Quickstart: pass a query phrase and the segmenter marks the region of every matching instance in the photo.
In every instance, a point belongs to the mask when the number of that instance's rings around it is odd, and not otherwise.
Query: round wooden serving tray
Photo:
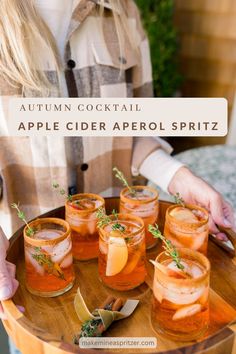
[[[145,283],[135,290],[122,293],[111,290],[102,285],[98,278],[97,260],[75,263],[76,279],[74,287],[64,295],[54,298],[43,298],[32,295],[25,289],[24,273],[23,228],[20,228],[11,239],[8,260],[16,264],[17,270],[17,275],[20,285],[13,299],[2,303],[8,319],[3,322],[6,330],[22,354],[54,354],[77,353],[104,353],[104,350],[83,350],[73,344],[73,336],[79,333],[81,324],[76,315],[73,305],[74,296],[79,286],[87,304],[90,310],[101,304],[106,297],[110,294],[121,297],[139,299],[140,303],[132,316],[127,319],[115,322],[104,335],[111,337],[157,337],[157,349],[131,349],[113,350],[128,353],[153,353],[184,354],[201,353],[236,354],[235,334],[236,325],[232,323],[236,322],[236,272],[235,259],[230,258],[227,254],[216,245],[210,241],[209,245],[208,256],[211,262],[211,283],[210,302],[211,314],[209,330],[205,338],[199,342],[191,343],[177,343],[157,335],[152,328],[150,321],[150,308],[152,292],[153,266],[147,261],[148,276]],[[105,200],[108,213],[113,209],[118,209],[119,198],[109,198]],[[170,203],[160,201],[160,211],[159,226],[163,227],[166,209]],[[64,218],[64,206],[42,216]],[[155,258],[159,250],[160,244],[153,249],[147,252],[147,260]],[[26,307],[24,315],[17,309],[16,304]]]

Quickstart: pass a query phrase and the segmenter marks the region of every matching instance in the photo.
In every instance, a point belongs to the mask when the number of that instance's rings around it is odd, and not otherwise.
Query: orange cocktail
[[[98,238],[97,221],[96,213],[99,208],[104,207],[105,203],[104,199],[100,196],[95,194],[78,194],[73,196],[72,195],[72,200],[67,200],[65,207],[66,217],[66,221],[70,224],[72,236],[73,251],[73,255],[75,259],[80,260],[87,260],[92,259],[98,257]]]
[[[143,219],[145,227],[145,233],[146,247],[147,249],[151,248],[156,245],[157,241],[148,230],[148,225],[154,225],[157,221],[159,208],[158,197],[158,192],[154,189],[147,186],[132,186],[132,189],[126,188],[121,191],[120,198],[120,213],[129,213],[140,217]]]
[[[206,255],[207,251],[209,229],[208,224],[208,212],[204,208],[194,205],[188,205],[184,206],[178,205],[172,205],[167,209],[166,213],[166,217],[164,231],[164,235],[177,247],[184,247],[201,252]]]
[[[72,245],[69,225],[65,220],[54,218],[44,218],[35,220],[25,227],[24,232],[25,263],[26,279],[26,287],[33,294],[45,297],[53,297],[64,293],[70,289],[73,285],[75,277],[73,268]],[[29,228],[34,231],[30,236],[28,232]]]
[[[111,288],[119,290],[128,290],[136,287],[143,283],[146,275],[145,260],[145,243],[144,224],[141,218],[128,214],[118,214],[117,217],[113,215],[109,217],[111,219],[110,223],[99,228],[99,255],[98,264],[99,276],[104,284]],[[120,230],[114,230],[116,225],[120,225]]]
[[[155,268],[153,287],[153,301],[151,313],[151,317],[153,326],[156,331],[169,337],[174,340],[187,341],[197,339],[203,335],[208,327],[209,319],[209,284],[210,264],[208,260],[205,256],[198,252],[183,248],[178,250],[181,259],[181,263],[184,267],[184,271],[187,272],[187,278],[182,276],[183,273],[177,268],[174,261],[163,252],[157,257],[156,262],[162,266]]]

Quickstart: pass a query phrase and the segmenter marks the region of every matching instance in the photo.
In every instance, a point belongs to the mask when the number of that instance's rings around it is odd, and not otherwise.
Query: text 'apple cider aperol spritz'
[[[123,291],[135,288],[136,287],[143,283],[146,275],[145,260],[145,243],[144,224],[141,218],[128,214],[119,214],[109,216],[104,224],[99,227],[99,251],[98,266],[100,278],[104,284],[111,288]]]

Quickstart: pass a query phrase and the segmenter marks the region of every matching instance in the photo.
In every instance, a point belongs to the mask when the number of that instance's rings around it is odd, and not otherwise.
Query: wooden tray
[[[141,353],[145,352],[173,354],[209,353],[226,354],[236,354],[235,332],[236,328],[236,292],[236,270],[235,261],[228,257],[226,253],[210,241],[208,255],[212,265],[210,301],[211,315],[209,331],[203,341],[192,343],[177,343],[159,336],[153,331],[150,321],[150,306],[152,291],[153,267],[147,262],[148,275],[145,283],[136,289],[125,293],[120,293],[109,289],[102,285],[98,279],[97,260],[76,263],[75,267],[77,278],[74,287],[67,293],[56,298],[46,299],[32,295],[26,290],[24,280],[24,260],[22,228],[11,237],[11,244],[8,254],[8,260],[16,264],[17,268],[17,278],[20,282],[20,286],[13,299],[3,302],[4,309],[8,317],[8,321],[3,321],[6,330],[23,354],[54,354],[77,353],[94,353],[105,352],[100,350],[83,350],[76,346],[72,345],[74,335],[80,332],[80,324],[73,307],[73,301],[78,285],[82,292],[91,311],[104,300],[108,294],[113,294],[126,297],[140,299],[140,303],[134,314],[128,319],[113,324],[107,332],[105,336],[144,337],[157,336],[157,350],[147,350],[141,349],[123,350],[120,352],[133,353]],[[110,198],[105,201],[108,213],[114,208],[118,209],[119,198]],[[160,219],[159,224],[162,229],[166,210],[169,203],[160,202]],[[42,216],[64,217],[64,206]],[[157,255],[159,245],[147,252],[147,259],[153,258]],[[25,314],[20,313],[15,304],[24,306],[26,310]]]

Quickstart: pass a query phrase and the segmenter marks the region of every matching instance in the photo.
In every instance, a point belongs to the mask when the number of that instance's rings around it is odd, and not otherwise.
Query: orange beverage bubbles
[[[135,194],[131,193],[128,188],[122,189],[120,196],[120,213],[127,213],[135,215],[140,217],[143,219],[145,227],[145,232],[146,248],[148,249],[153,247],[156,245],[157,241],[148,230],[148,225],[154,225],[157,221],[159,208],[158,197],[158,192],[154,189],[147,186],[133,186],[132,188],[135,192]]]
[[[180,205],[173,205],[168,208],[166,212],[166,218],[165,222],[164,235],[177,247],[184,247],[189,248],[193,250],[198,251],[206,255],[207,251],[209,229],[208,224],[208,212],[203,208],[198,206],[192,205],[187,205],[184,207]]]
[[[72,197],[72,201],[67,201],[65,206],[66,220],[69,224],[71,228],[73,248],[73,257],[77,260],[87,260],[92,259],[98,257],[98,239],[97,222],[96,213],[99,208],[104,207],[105,203],[104,199],[98,195],[94,194],[77,194]]]
[[[162,266],[155,268],[153,287],[153,301],[151,313],[151,317],[153,326],[156,331],[169,337],[174,340],[187,341],[194,340],[202,336],[205,332],[208,326],[209,320],[209,284],[210,264],[207,258],[199,252],[194,251],[184,248],[178,249],[181,259],[181,263],[184,267],[184,272],[187,272],[187,277],[176,266],[175,262],[163,252],[157,257],[156,262]]]
[[[27,232],[29,228],[25,227],[24,232],[25,261],[26,279],[26,288],[32,293],[44,297],[53,297],[64,293],[72,288],[75,278],[73,265],[72,248],[72,244],[69,225],[65,220],[54,218],[46,218],[42,219],[37,219],[29,224],[30,228],[35,231],[31,236]]]
[[[145,260],[145,243],[144,224],[141,218],[128,214],[118,214],[116,219],[115,215],[109,216],[111,220],[109,224],[99,228],[99,254],[98,265],[99,275],[103,283],[109,287],[114,289],[123,291],[135,288],[136,287],[143,283],[146,275]],[[114,230],[114,225],[116,225],[118,224],[122,227],[123,231],[118,230]]]

